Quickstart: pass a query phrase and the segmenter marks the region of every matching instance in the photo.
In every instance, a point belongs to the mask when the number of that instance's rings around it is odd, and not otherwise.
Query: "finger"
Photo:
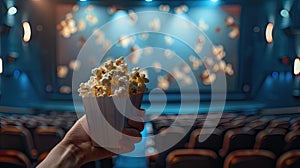
[[[143,118],[145,115],[146,111],[144,109],[140,109],[139,112],[139,116]]]
[[[142,139],[142,135],[135,129],[127,128],[123,130],[123,133],[128,136],[123,136],[123,139],[127,139],[128,140],[132,143],[137,143],[141,141]]]
[[[134,120],[130,119],[128,119],[127,126],[128,127],[134,128],[141,132],[144,128],[143,118],[142,120],[142,118],[138,118]]]
[[[140,132],[141,131],[136,130],[138,129],[130,128],[124,128],[122,131],[123,134],[134,137],[141,137],[142,136]]]

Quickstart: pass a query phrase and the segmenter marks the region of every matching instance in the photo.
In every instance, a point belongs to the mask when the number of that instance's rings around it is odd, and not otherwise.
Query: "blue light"
[[[211,2],[217,2],[219,0],[211,0]]]
[[[14,69],[13,75],[16,79],[17,78],[19,77],[21,72],[20,71],[16,69],[15,71]]]
[[[78,1],[85,2],[86,2],[86,0],[80,0]]]
[[[291,72],[287,72],[286,75],[286,79],[288,80],[292,80],[293,77]]]
[[[151,2],[153,0],[144,0],[147,2]]]
[[[272,77],[275,79],[277,79],[279,75],[278,72],[272,72]]]
[[[279,80],[282,81],[285,79],[285,73],[284,72],[280,72],[279,75]]]

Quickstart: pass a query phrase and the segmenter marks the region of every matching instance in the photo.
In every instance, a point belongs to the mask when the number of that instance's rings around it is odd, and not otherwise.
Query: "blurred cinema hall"
[[[99,168],[300,168],[300,0],[0,0],[0,168],[54,168],[58,167]]]

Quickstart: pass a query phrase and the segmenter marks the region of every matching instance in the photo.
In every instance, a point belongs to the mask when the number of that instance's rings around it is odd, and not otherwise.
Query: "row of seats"
[[[278,158],[284,152],[296,149],[300,149],[300,139],[299,118],[295,118],[291,120],[286,118],[277,118],[273,116],[264,117],[260,116],[245,116],[243,115],[237,116],[229,114],[231,115],[226,115],[221,117],[219,124],[216,125],[217,129],[207,126],[203,126],[204,121],[214,120],[214,118],[210,119],[201,118],[197,116],[196,121],[192,125],[191,130],[189,130],[191,123],[189,116],[161,116],[152,121],[153,131],[149,133],[155,135],[153,141],[152,145],[159,154],[154,157],[149,157],[150,163],[156,167],[165,167],[165,161],[168,154],[174,150],[187,148],[192,149],[202,149],[209,150],[213,152],[224,161],[228,154],[234,151],[244,149],[267,150],[271,152]],[[167,150],[163,152],[161,152],[169,142],[179,137],[183,137],[177,143]],[[199,143],[199,135],[201,142]],[[173,123],[176,119],[176,124]]]
[[[272,152],[265,150],[238,150],[230,153],[225,159],[224,163],[221,162],[217,154],[211,150],[197,149],[181,149],[172,151],[167,157],[166,160],[166,168],[181,168],[185,167],[192,168],[217,168],[221,167],[226,168],[283,168],[300,168],[300,150],[295,150],[287,152],[280,156],[278,160]]]
[[[53,112],[45,114],[46,113],[34,114],[22,114],[0,113],[0,167],[19,168],[29,168],[34,167],[42,161],[46,157],[49,152],[57,143],[61,141],[65,134],[72,126],[76,122],[77,118],[76,113],[72,112]],[[85,165],[81,166],[81,168],[94,168],[98,165],[101,164],[103,168],[112,167],[112,158],[108,158],[103,160],[86,163]]]
[[[0,127],[0,149],[9,150],[15,150],[24,153],[31,161],[36,160],[38,156],[45,152],[47,152],[51,150],[57,143],[61,141],[65,133],[62,129],[55,127],[41,126],[37,127],[33,133],[33,137],[32,135],[27,128],[20,126],[2,126],[4,127]]]

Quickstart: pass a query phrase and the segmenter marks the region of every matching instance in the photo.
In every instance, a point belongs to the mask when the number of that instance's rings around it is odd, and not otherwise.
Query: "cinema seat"
[[[296,131],[292,131],[288,133],[285,137],[285,140],[286,144],[284,150],[285,151],[293,150],[298,149],[300,149],[300,130],[294,130]]]
[[[169,168],[218,168],[219,166],[219,159],[216,153],[210,150],[194,149],[179,149],[173,151],[167,156],[166,161],[166,167]]]
[[[186,132],[183,128],[177,127],[168,127],[170,128],[161,129],[160,133],[155,135],[155,147],[158,152],[159,152],[158,157],[156,161],[156,168],[165,168],[165,161],[168,154],[174,150],[178,149],[182,149],[185,148],[185,144],[187,143],[184,139]],[[170,142],[178,142],[171,146],[170,147]],[[183,139],[179,138],[182,137]]]
[[[195,130],[191,133],[188,145],[188,148],[193,149],[208,149],[213,151],[217,153],[217,152],[221,149],[223,141],[222,132],[219,128],[214,129],[212,133],[210,133],[212,130],[208,128],[204,129],[204,128],[202,129],[197,129]],[[199,137],[201,131],[201,136],[206,137],[208,138],[202,142],[199,142]]]
[[[281,155],[278,160],[276,166],[276,168],[299,168],[300,166],[300,150],[293,150],[288,152],[287,152]]]
[[[34,159],[36,159],[37,153],[33,145],[33,141],[32,137],[30,133],[26,128],[18,126],[8,126],[4,127],[1,127],[0,130],[0,149],[11,150],[15,150],[23,153],[29,158],[33,160]]]
[[[38,154],[42,154],[42,153],[50,151],[55,145],[61,141],[64,135],[64,131],[62,129],[54,127],[41,126],[36,128],[34,134],[35,146],[38,152]]]
[[[254,149],[261,149],[268,150],[272,152],[278,157],[281,155],[285,146],[285,140],[284,138],[286,134],[286,130],[281,128],[268,128],[270,129],[266,129],[258,133],[258,134],[256,137],[256,141],[254,147]]]
[[[223,168],[274,168],[276,164],[276,157],[272,152],[264,150],[238,150],[233,152],[232,152],[226,157]]]
[[[219,151],[219,155],[224,158],[226,157],[226,155],[233,151],[237,150],[248,149],[253,149],[253,147],[255,140],[255,133],[247,128],[236,128],[238,129],[234,129],[227,131],[224,137],[222,149]]]
[[[32,166],[30,161],[28,157],[24,154],[20,152],[13,150],[0,150],[0,167],[3,168],[31,168]]]

